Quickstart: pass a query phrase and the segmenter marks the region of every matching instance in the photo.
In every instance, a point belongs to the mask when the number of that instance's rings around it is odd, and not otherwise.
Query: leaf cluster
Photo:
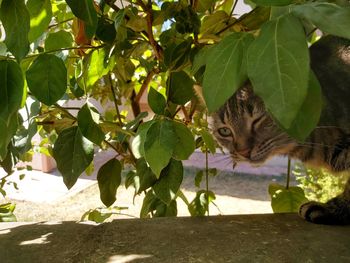
[[[102,202],[109,207],[115,202],[116,192],[122,181],[121,172],[127,167],[133,167],[125,180],[126,186],[134,185],[136,194],[146,193],[141,216],[176,215],[176,198],[180,197],[188,203],[192,214],[202,214],[213,196],[209,191],[199,192],[194,202],[187,202],[179,189],[183,176],[182,160],[188,159],[195,149],[215,153],[216,145],[207,128],[206,113],[194,92],[194,85],[202,86],[205,102],[209,112],[216,111],[245,81],[250,80],[256,93],[264,100],[267,108],[282,128],[292,136],[303,140],[317,124],[321,109],[321,92],[318,82],[309,67],[308,42],[313,41],[316,28],[324,33],[350,38],[350,8],[348,2],[334,1],[253,0],[253,10],[240,16],[235,15],[236,4],[233,0],[221,1],[196,0],[192,1],[153,1],[133,0],[123,1],[65,0],[1,0],[0,5],[1,39],[0,48],[0,163],[9,175],[19,161],[29,161],[35,151],[53,156],[68,188],[73,186],[81,174],[92,170],[95,152],[110,149],[115,152],[115,157],[104,164],[97,173]],[[40,142],[32,141],[34,134],[42,137]],[[201,202],[204,193],[207,203]]]

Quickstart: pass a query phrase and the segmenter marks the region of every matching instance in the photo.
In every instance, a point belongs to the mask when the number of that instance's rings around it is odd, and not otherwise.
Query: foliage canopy
[[[249,78],[255,91],[263,100],[274,118],[289,134],[301,140],[305,139],[317,123],[321,109],[321,94],[319,85],[309,67],[308,43],[315,41],[316,28],[324,33],[350,38],[350,7],[348,1],[251,0],[252,11],[238,16],[235,9],[238,1],[194,0],[165,1],[125,0],[84,0],[80,1],[66,0],[0,0],[1,41],[0,48],[0,164],[9,175],[18,161],[29,161],[33,152],[42,152],[53,156],[68,188],[72,187],[83,171],[91,171],[95,151],[112,149],[118,158],[109,161],[101,167],[98,176],[102,202],[108,207],[114,203],[116,190],[121,183],[121,171],[130,165],[137,169],[129,171],[125,184],[135,186],[135,194],[146,192],[141,216],[176,215],[176,198],[180,197],[188,203],[191,214],[202,215],[208,210],[208,202],[216,198],[208,189],[198,191],[196,199],[189,203],[179,189],[183,175],[182,160],[187,159],[197,147],[205,152],[215,152],[215,143],[208,130],[205,110],[198,105],[193,86],[203,86],[203,94],[209,113],[215,111]],[[142,96],[147,96],[148,105],[155,115],[150,119],[141,109]],[[35,133],[41,136],[41,143],[31,142]],[[72,101],[79,101],[77,106],[70,106]],[[6,177],[1,179],[1,187],[6,183]]]

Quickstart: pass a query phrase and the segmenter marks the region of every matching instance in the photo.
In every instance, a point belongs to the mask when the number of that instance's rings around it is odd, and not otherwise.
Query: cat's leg
[[[300,207],[299,212],[300,216],[309,221],[314,223],[323,224],[350,224],[350,178],[349,178],[345,187],[344,192],[340,195],[330,200],[326,203],[312,202],[308,202],[304,204]]]

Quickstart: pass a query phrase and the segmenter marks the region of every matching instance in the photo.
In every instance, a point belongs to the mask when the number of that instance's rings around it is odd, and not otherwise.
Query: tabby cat
[[[327,36],[322,38],[310,47],[311,67],[320,82],[324,98],[324,105],[319,123],[305,142],[301,143],[290,137],[278,127],[265,108],[263,101],[254,93],[249,81],[234,94],[218,111],[213,114],[213,132],[219,143],[230,151],[234,163],[242,161],[258,164],[275,155],[283,155],[298,159],[307,164],[325,167],[334,172],[350,170],[350,41],[332,36]],[[326,203],[310,202],[304,204],[300,207],[299,214],[308,221],[324,224],[350,224],[350,179],[349,179],[342,194],[330,200]]]

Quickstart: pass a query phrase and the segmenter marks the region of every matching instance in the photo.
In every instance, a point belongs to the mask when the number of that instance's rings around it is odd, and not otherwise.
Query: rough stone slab
[[[0,223],[0,263],[43,262],[146,262],[216,262],[318,262],[350,262],[350,226],[333,226],[317,225],[306,222],[294,214],[282,214],[276,215],[267,214],[263,215],[248,215],[193,218],[167,218],[118,220],[108,223],[97,225],[70,222],[54,223]]]

